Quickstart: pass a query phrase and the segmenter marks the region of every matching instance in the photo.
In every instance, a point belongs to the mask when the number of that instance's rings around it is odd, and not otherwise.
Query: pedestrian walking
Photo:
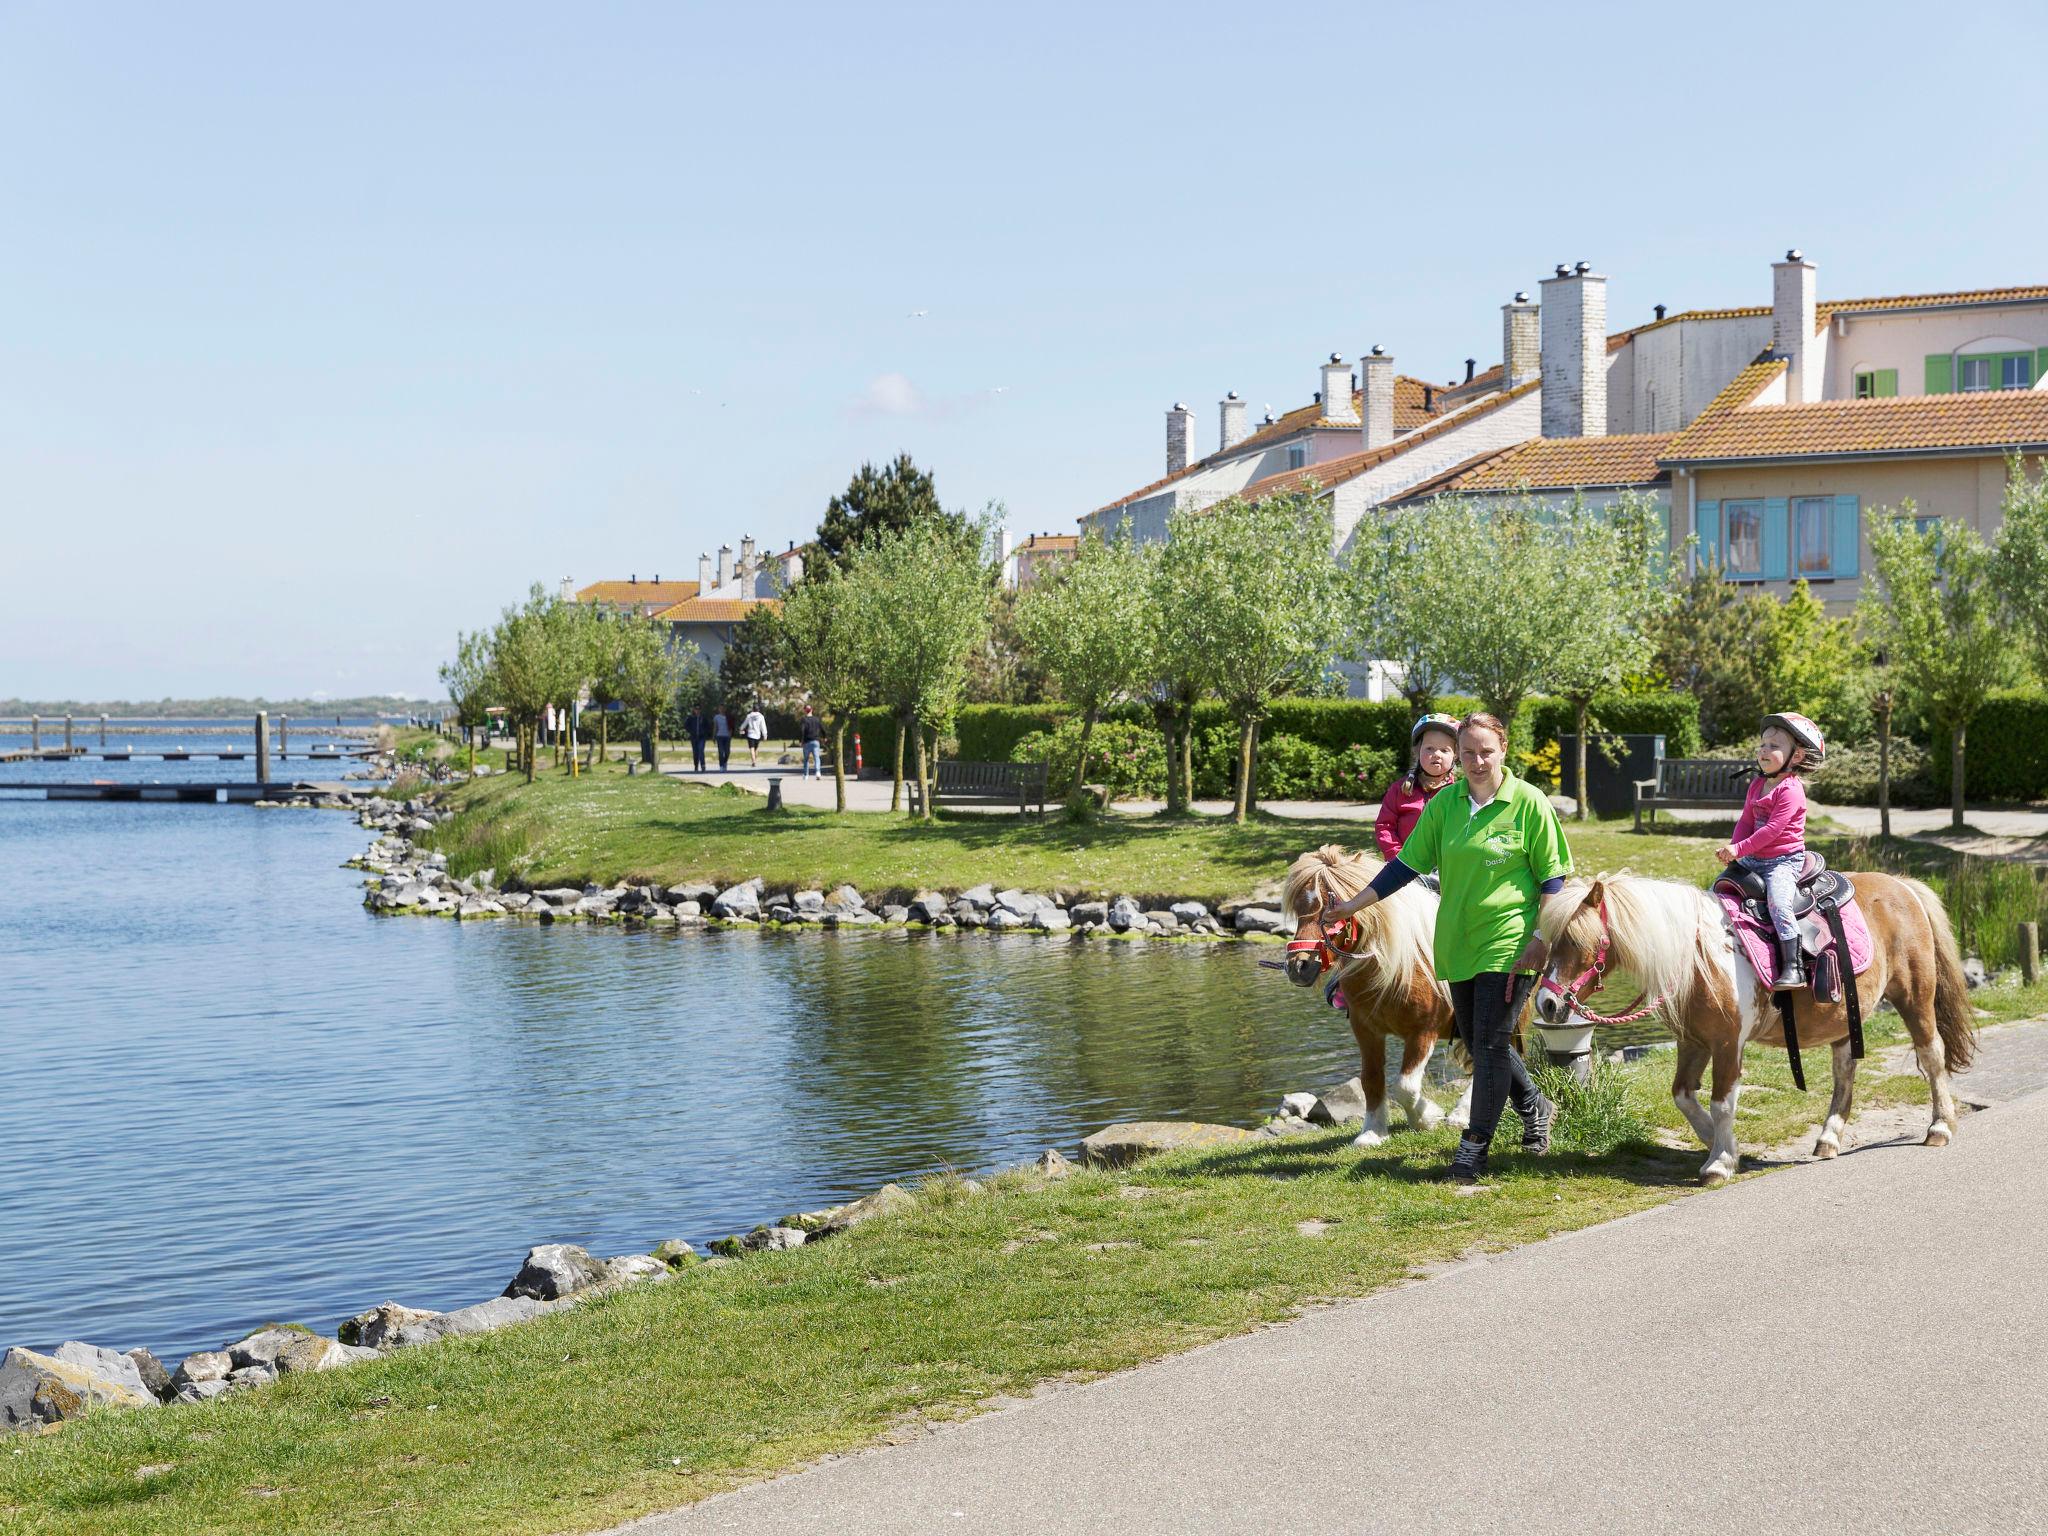
[[[816,776],[821,777],[821,753],[823,736],[822,723],[815,714],[811,705],[806,704],[799,725],[799,736],[801,744],[803,766],[802,777],[806,779]]]
[[[758,751],[768,734],[767,721],[758,706],[750,707],[742,722],[741,733],[747,743],[750,767],[758,766]]]
[[[1486,1172],[1488,1148],[1509,1099],[1523,1123],[1522,1148],[1539,1155],[1548,1150],[1556,1106],[1536,1089],[1511,1041],[1513,1025],[1549,953],[1536,927],[1540,896],[1557,893],[1571,869],[1570,849],[1547,796],[1506,769],[1507,730],[1493,715],[1474,712],[1460,721],[1457,740],[1464,778],[1432,796],[1398,853],[1363,892],[1327,911],[1332,922],[1364,909],[1434,869],[1440,878],[1441,900],[1433,936],[1436,976],[1448,984],[1458,1032],[1474,1059],[1471,1117],[1450,1169],[1454,1179],[1473,1183]]]
[[[705,746],[709,727],[700,706],[694,705],[685,720],[685,729],[691,745],[693,761],[693,771],[700,773],[706,771]]]
[[[720,771],[724,772],[728,768],[732,736],[731,724],[725,708],[722,704],[715,712],[712,721],[712,732],[716,745]]]

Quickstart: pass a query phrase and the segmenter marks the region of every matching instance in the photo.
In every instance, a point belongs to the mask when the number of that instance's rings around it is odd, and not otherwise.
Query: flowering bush
[[[1155,728],[1121,721],[1099,721],[1090,737],[1086,782],[1103,786],[1110,800],[1133,797],[1164,798],[1166,783],[1166,758],[1164,738]],[[1063,721],[1054,732],[1034,731],[1019,739],[1012,751],[1012,761],[1030,763],[1043,762],[1047,765],[1049,794],[1063,795],[1072,778],[1083,724],[1076,718]]]
[[[1369,800],[1379,796],[1397,773],[1392,755],[1383,749],[1353,743],[1336,752],[1285,733],[1261,738],[1256,749],[1257,796],[1261,799],[1332,799]],[[1195,787],[1198,797],[1219,798],[1233,794],[1240,751],[1240,730],[1234,725],[1216,725],[1200,733],[1195,744]]]

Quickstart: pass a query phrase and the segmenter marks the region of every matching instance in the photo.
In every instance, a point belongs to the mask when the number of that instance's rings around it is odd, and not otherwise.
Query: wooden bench
[[[1035,800],[1039,816],[1045,814],[1047,775],[1045,765],[1008,762],[973,762],[941,759],[934,767],[934,808],[962,804],[1014,806],[1020,814],[1027,811]],[[922,791],[914,775],[906,780],[912,814],[922,814]]]
[[[1756,773],[1754,762],[1728,759],[1664,759],[1659,762],[1657,778],[1634,781],[1635,831],[1642,832],[1644,812],[1649,811],[1652,826],[1658,809],[1739,809],[1745,798],[1749,779]]]

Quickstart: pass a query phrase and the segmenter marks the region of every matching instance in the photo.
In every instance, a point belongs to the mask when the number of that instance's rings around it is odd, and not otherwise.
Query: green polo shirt
[[[1535,925],[1542,881],[1571,873],[1571,854],[1555,812],[1542,792],[1506,771],[1494,799],[1474,814],[1468,784],[1462,779],[1432,797],[1400,851],[1399,861],[1419,873],[1438,872],[1442,895],[1434,935],[1435,967],[1444,981],[1469,980],[1482,972],[1509,972]]]

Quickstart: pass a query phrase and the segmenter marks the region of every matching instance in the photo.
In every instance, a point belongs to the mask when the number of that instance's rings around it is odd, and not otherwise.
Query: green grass
[[[822,886],[848,880],[869,895],[971,887],[982,882],[1090,894],[1111,892],[1219,901],[1277,879],[1298,853],[1327,842],[1370,847],[1370,825],[1356,820],[1305,820],[1259,815],[1240,828],[1219,817],[1106,816],[1091,824],[990,815],[941,816],[929,825],[890,813],[821,811],[796,806],[770,815],[757,795],[643,775],[628,777],[616,763],[577,778],[546,771],[530,786],[514,775],[493,775],[452,791],[461,815],[431,835],[458,875],[493,866],[503,881],[516,871],[528,887],[617,879],[734,881],[760,874],[773,886]],[[1633,837],[1616,822],[1567,831],[1582,868],[1630,867],[1640,873],[1704,879],[1711,873],[1711,838]]]
[[[1386,1147],[1360,1153],[1343,1130],[1159,1160],[1122,1173],[1083,1172],[1057,1184],[1006,1174],[978,1197],[942,1178],[913,1211],[810,1248],[705,1269],[488,1337],[458,1340],[198,1407],[97,1415],[0,1453],[0,1530],[85,1536],[223,1532],[518,1533],[591,1529],[874,1441],[905,1420],[949,1418],[1048,1380],[1095,1376],[1287,1317],[1318,1301],[1367,1294],[1474,1248],[1499,1250],[1662,1203],[1690,1191],[1702,1153],[1654,1145],[1643,1128],[1680,1128],[1666,1095],[1670,1058],[1657,1055],[1602,1074],[1591,1108],[1567,1099],[1554,1156],[1537,1161],[1503,1149],[1484,1193],[1462,1197],[1429,1176],[1448,1159],[1454,1133],[1398,1133]],[[1823,1096],[1792,1093],[1780,1053],[1753,1052],[1739,1133],[1755,1152],[1815,1123]],[[1919,1078],[1871,1075],[1862,1102],[1924,1099]],[[1873,1020],[1874,1044],[1898,1038],[1897,1019]],[[1599,1157],[1570,1148],[1611,1141]]]

